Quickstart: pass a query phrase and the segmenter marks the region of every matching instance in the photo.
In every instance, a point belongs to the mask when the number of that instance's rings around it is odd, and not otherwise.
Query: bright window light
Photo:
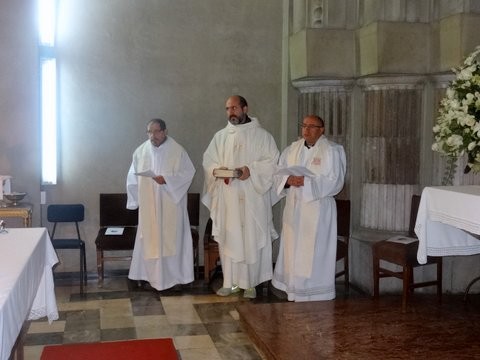
[[[39,35],[40,45],[47,46],[54,46],[55,44],[56,5],[55,4],[56,0],[38,0],[38,13]]]
[[[57,73],[55,51],[56,11],[57,0],[38,0],[38,19],[40,70],[40,77],[41,89],[40,89],[42,145],[42,185],[53,184],[57,184]]]
[[[57,178],[57,100],[56,77],[56,59],[43,59],[41,63],[41,107],[42,129],[42,184],[56,184]]]

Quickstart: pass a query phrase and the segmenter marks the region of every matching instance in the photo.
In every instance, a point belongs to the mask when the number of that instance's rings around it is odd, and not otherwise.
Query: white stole
[[[139,207],[140,229],[144,242],[144,256],[148,259],[156,259],[162,257],[176,255],[177,206],[172,200],[166,199],[169,195],[165,191],[162,201],[156,202],[156,195],[155,186],[166,186],[164,185],[158,185],[151,177],[139,176],[139,203],[142,205]],[[151,147],[151,143],[147,142],[134,154],[134,163],[137,167],[134,172],[140,172],[153,169],[153,161]],[[161,175],[172,175],[179,166],[181,155],[180,148],[175,147],[170,148],[177,151],[164,158],[165,163],[161,166],[166,171]],[[165,143],[163,146],[169,146]]]
[[[287,237],[295,238],[301,236],[304,246],[297,247],[296,251],[291,250],[295,255],[295,268],[289,271],[294,271],[297,275],[308,278],[311,276],[317,232],[317,228],[319,219],[318,212],[318,206],[311,202],[317,200],[314,188],[316,184],[314,180],[304,176],[304,186],[292,189],[293,191],[292,205],[290,208],[291,213],[287,217],[297,223],[301,222],[302,225],[297,228],[298,233],[294,233],[295,224],[286,228]],[[289,166],[298,165],[304,166],[313,172],[317,175],[322,174],[323,163],[326,159],[324,157],[327,153],[328,142],[321,141],[326,138],[320,138],[312,148],[308,149],[304,146],[304,141],[298,141],[296,145],[288,155],[286,159]],[[294,218],[300,213],[294,210],[300,207],[307,211],[301,211],[302,219]],[[310,166],[314,162],[322,162],[321,166]],[[304,208],[310,208],[309,210]]]

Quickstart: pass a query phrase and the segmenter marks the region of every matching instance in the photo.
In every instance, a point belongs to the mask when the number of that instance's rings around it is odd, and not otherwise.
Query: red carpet
[[[49,346],[44,347],[41,358],[41,360],[94,360],[98,359],[105,360],[113,359],[118,360],[148,360],[152,359],[167,360],[179,360],[172,339],[167,338],[165,339],[151,339],[107,342],[93,343],[73,344]]]

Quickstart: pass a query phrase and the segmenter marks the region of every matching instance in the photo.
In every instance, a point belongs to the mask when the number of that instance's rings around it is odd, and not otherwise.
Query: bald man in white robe
[[[130,269],[128,277],[133,280],[141,280],[149,282],[152,287],[158,290],[168,289],[176,285],[190,283],[194,280],[193,257],[193,247],[187,208],[188,191],[195,173],[195,169],[186,151],[172,138],[168,136],[165,122],[160,119],[152,119],[147,126],[147,132],[149,139],[135,150],[131,166],[127,176],[127,209],[134,209],[139,208],[139,220]]]
[[[320,117],[313,115],[303,118],[302,129],[302,138],[293,143],[282,152],[279,163],[279,171],[275,178],[274,188],[279,196],[287,196],[282,221],[282,229],[279,252],[272,281],[273,286],[287,293],[289,301],[307,301],[330,300],[335,298],[335,274],[337,237],[336,218],[336,205],[333,197],[343,189],[346,166],[345,153],[343,147],[328,140],[324,135],[324,122]],[[294,167],[299,167],[295,175],[285,174],[289,169],[293,171]]]

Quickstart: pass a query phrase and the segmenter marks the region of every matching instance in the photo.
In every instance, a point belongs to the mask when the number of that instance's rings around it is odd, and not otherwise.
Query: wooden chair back
[[[200,194],[198,193],[188,193],[187,207],[188,211],[190,225],[194,227],[198,227],[199,226],[200,210]]]
[[[127,193],[100,193],[100,219],[99,221],[100,227],[111,226],[138,226],[138,210],[130,210],[126,208],[127,200]]]

